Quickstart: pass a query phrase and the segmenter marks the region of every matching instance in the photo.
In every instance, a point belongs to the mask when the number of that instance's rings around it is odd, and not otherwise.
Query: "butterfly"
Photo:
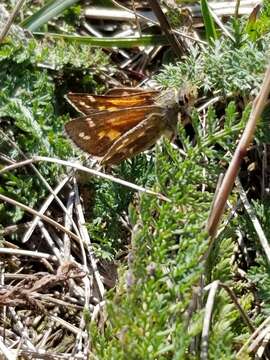
[[[102,165],[115,165],[126,159],[130,158],[148,149],[155,144],[160,137],[164,135],[171,138],[175,135],[178,121],[178,114],[186,115],[189,107],[196,97],[196,91],[193,87],[185,86],[178,91],[174,89],[170,89],[161,93],[157,90],[132,88],[118,88],[109,90],[105,95],[95,95],[80,93],[68,93],[66,96],[68,102],[83,115],[65,124],[65,131],[68,137],[82,150],[91,155],[99,158]]]

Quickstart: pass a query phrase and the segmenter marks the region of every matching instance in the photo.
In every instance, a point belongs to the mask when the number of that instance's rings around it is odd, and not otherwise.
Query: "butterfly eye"
[[[178,99],[178,103],[180,107],[183,107],[187,105],[189,101],[189,97],[185,94],[180,94],[179,98]]]

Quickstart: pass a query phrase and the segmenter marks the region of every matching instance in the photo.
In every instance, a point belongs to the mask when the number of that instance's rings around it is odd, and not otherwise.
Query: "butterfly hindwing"
[[[163,115],[159,112],[153,112],[147,116],[144,120],[124,134],[115,141],[101,160],[101,164],[116,164],[139,153],[144,151],[151,147],[162,135],[164,131],[165,122],[163,120]]]
[[[107,111],[99,112],[88,115],[72,120],[65,125],[65,129],[67,134],[70,138],[79,148],[88,153],[95,156],[104,156],[114,142],[131,129],[136,126],[141,122],[153,111],[157,112],[161,111],[159,107],[152,105],[150,106],[142,106],[140,107],[117,110],[111,112]]]

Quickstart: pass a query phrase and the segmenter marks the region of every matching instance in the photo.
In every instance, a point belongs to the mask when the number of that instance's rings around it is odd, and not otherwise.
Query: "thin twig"
[[[258,335],[264,328],[270,324],[270,316],[266,318],[261,324],[251,335],[244,345],[241,348],[236,355],[236,359],[242,359],[242,354],[249,346],[249,345]]]
[[[234,292],[230,287],[223,283],[220,283],[220,287],[224,288],[227,292],[231,298],[235,305],[239,311],[242,317],[242,318],[246,325],[249,329],[250,333],[254,332],[255,331],[255,327],[253,325],[251,321],[240,304]]]
[[[256,232],[260,243],[265,254],[269,265],[270,265],[270,249],[269,242],[266,237],[261,225],[255,213],[255,212],[249,202],[245,192],[239,179],[238,177],[235,182],[239,192],[241,200],[245,208],[246,212],[247,212]]]
[[[208,288],[210,285],[210,290],[208,296],[205,308],[205,313],[203,323],[202,335],[201,344],[201,350],[200,359],[203,360],[207,360],[208,358],[208,344],[210,327],[213,309],[215,296],[219,286],[219,281],[217,280],[207,286]]]
[[[48,190],[53,196],[66,215],[69,216],[68,212],[66,208],[63,203],[43,176],[32,162],[32,159],[27,159],[25,155],[18,145],[2,130],[0,128],[0,132],[5,139],[18,151],[25,160],[20,163],[23,165],[30,164],[31,167],[36,174],[43,183]],[[13,164],[14,167],[7,166],[1,170],[0,171],[0,175],[2,170],[4,172],[6,171],[10,171],[16,168],[18,163],[17,162]],[[79,232],[76,225],[73,220],[70,216],[70,220],[72,223],[74,230],[78,237],[80,236]],[[34,231],[34,227],[35,227],[38,221],[37,217],[34,221],[33,227],[31,229],[32,233]],[[31,235],[30,229],[27,233],[27,236],[30,237]],[[26,236],[23,239],[24,243],[28,240]],[[44,212],[46,209],[44,204],[44,206]]]
[[[210,5],[209,6],[209,10],[213,18],[216,23],[221,29],[225,35],[226,35],[233,41],[235,41],[235,39],[231,33],[229,31],[224,25]]]
[[[171,202],[171,200],[163,195],[132,183],[101,172],[100,171],[88,168],[79,164],[54,158],[38,156],[34,156],[32,160],[34,161],[32,162],[40,162],[40,161],[56,163],[62,165],[71,167],[76,169],[93,175],[99,177],[103,178],[110,181],[114,182],[132,189],[146,194],[155,196],[162,200],[169,202]],[[0,170],[1,174],[2,170]]]
[[[185,33],[181,32],[177,30],[172,29],[172,32],[181,36],[188,39],[192,40],[196,42],[204,45],[208,45],[207,42],[204,41],[197,38],[195,38]],[[142,19],[146,21],[156,25],[160,25],[159,22],[145,16],[139,13],[137,13],[137,16]],[[129,12],[133,13],[134,12],[127,7],[126,7],[120,4],[115,0],[111,0],[113,4],[114,4],[118,7],[123,9]]]
[[[2,43],[5,37],[9,31],[12,24],[15,18],[23,5],[23,4],[25,0],[18,0],[10,16],[1,33],[0,34],[0,43]]]
[[[39,210],[39,214],[40,213],[44,214],[52,202],[55,198],[55,197],[59,192],[65,185],[69,180],[71,175],[68,175],[61,181],[53,191],[53,194],[50,194],[43,204],[42,205]],[[25,233],[23,237],[22,242],[23,243],[27,242],[30,238],[35,229],[36,226],[40,220],[39,217],[35,217],[31,225],[27,231]]]
[[[241,164],[241,162],[246,153],[248,147],[253,138],[256,128],[258,122],[265,105],[269,93],[270,87],[270,64],[265,73],[265,75],[261,89],[258,95],[254,101],[250,116],[238,145],[235,151],[234,155],[227,171],[225,175],[213,207],[213,211],[209,216],[208,222],[206,228],[210,237],[214,238],[216,234],[219,223],[223,214],[226,202],[230,193],[232,189]]]
[[[47,253],[40,252],[27,250],[17,249],[12,249],[0,247],[0,254],[14,255],[29,256],[29,257],[45,259],[49,260],[53,262],[57,262],[57,258],[53,255],[51,255]]]
[[[235,8],[235,12],[234,15],[236,19],[237,19],[239,15],[239,11],[240,5],[241,0],[236,0]]]
[[[91,266],[99,291],[100,298],[103,299],[105,291],[103,284],[101,280],[100,275],[97,268],[97,264],[95,258],[95,256],[91,242],[89,234],[85,225],[85,221],[83,212],[82,207],[80,201],[78,187],[75,179],[74,178],[75,203],[78,218],[78,222],[81,235],[81,236],[84,240],[85,243],[88,250],[88,255],[90,259]],[[87,265],[85,259],[85,267],[87,271]],[[88,307],[88,303],[86,303],[85,306]],[[88,296],[90,296],[90,292],[89,290],[89,294]],[[87,299],[86,295],[85,299]]]
[[[42,214],[35,210],[31,208],[26,205],[19,202],[13,199],[0,194],[0,200],[11,204],[15,206],[17,206],[30,213],[41,218],[42,219],[60,230],[66,233],[70,236],[75,240],[79,242],[81,241],[80,237],[79,237],[72,232],[67,229],[49,217],[43,214]]]
[[[180,60],[184,53],[184,44],[179,42],[172,31],[171,27],[167,19],[162,10],[158,1],[156,0],[148,0],[149,3],[158,20],[160,24],[161,29],[163,30],[173,50]]]
[[[74,190],[72,189],[69,194],[67,202],[67,208],[69,215],[69,216],[66,215],[64,220],[64,224],[65,228],[71,229],[71,223],[70,218],[72,217],[74,202]],[[70,260],[71,252],[71,244],[69,236],[65,233],[63,238],[64,248],[64,257],[65,261],[69,261]]]

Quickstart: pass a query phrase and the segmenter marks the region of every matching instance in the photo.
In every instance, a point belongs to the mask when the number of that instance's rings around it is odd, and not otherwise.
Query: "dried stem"
[[[160,6],[159,2],[156,0],[148,0],[149,3],[158,20],[160,24],[161,29],[163,30],[172,48],[177,56],[181,59],[184,53],[184,43],[180,44],[180,43],[173,32],[169,23]]]
[[[245,208],[246,212],[247,212],[256,232],[260,243],[265,254],[269,265],[270,265],[270,250],[269,241],[268,241],[260,223],[255,213],[255,212],[249,202],[246,194],[243,188],[239,179],[237,177],[236,181],[236,185],[239,191],[241,200]]]
[[[41,218],[42,219],[60,230],[66,233],[75,240],[79,242],[83,240],[79,238],[79,237],[72,232],[67,229],[49,217],[45,215],[38,212],[24,204],[21,203],[13,199],[0,194],[0,200],[11,204],[15,206],[17,206],[30,213]]]
[[[38,156],[36,156],[31,159],[25,160],[24,161],[15,163],[16,164],[9,165],[0,170],[0,175],[7,171],[9,171],[25,165],[32,164],[32,163],[42,161],[56,163],[62,165],[71,167],[84,172],[89,173],[95,176],[103,178],[114,182],[130,188],[137,191],[151,195],[157,196],[159,198],[165,201],[171,202],[172,201],[163,195],[137,185],[132,183],[101,172],[100,171],[88,168],[79,164],[54,158]]]
[[[203,322],[202,336],[201,345],[201,350],[200,359],[203,360],[207,360],[208,358],[208,350],[209,334],[212,315],[215,297],[219,286],[219,281],[217,280],[210,284],[210,289],[207,300],[205,308],[205,314]]]
[[[246,153],[247,149],[251,142],[253,138],[255,132],[256,126],[260,118],[262,112],[264,108],[270,89],[270,64],[266,71],[262,86],[260,91],[258,95],[254,101],[250,116],[238,145],[236,149],[233,157],[217,195],[215,203],[214,203],[212,212],[209,217],[208,222],[206,227],[210,237],[214,238],[216,234],[219,223],[223,214],[226,202],[231,191],[233,187],[235,180],[239,170],[241,162]]]
[[[25,1],[26,0],[18,0],[18,1],[13,10],[7,22],[2,30],[0,34],[0,43],[2,43],[5,37],[9,31],[10,28],[15,18],[23,5]]]

